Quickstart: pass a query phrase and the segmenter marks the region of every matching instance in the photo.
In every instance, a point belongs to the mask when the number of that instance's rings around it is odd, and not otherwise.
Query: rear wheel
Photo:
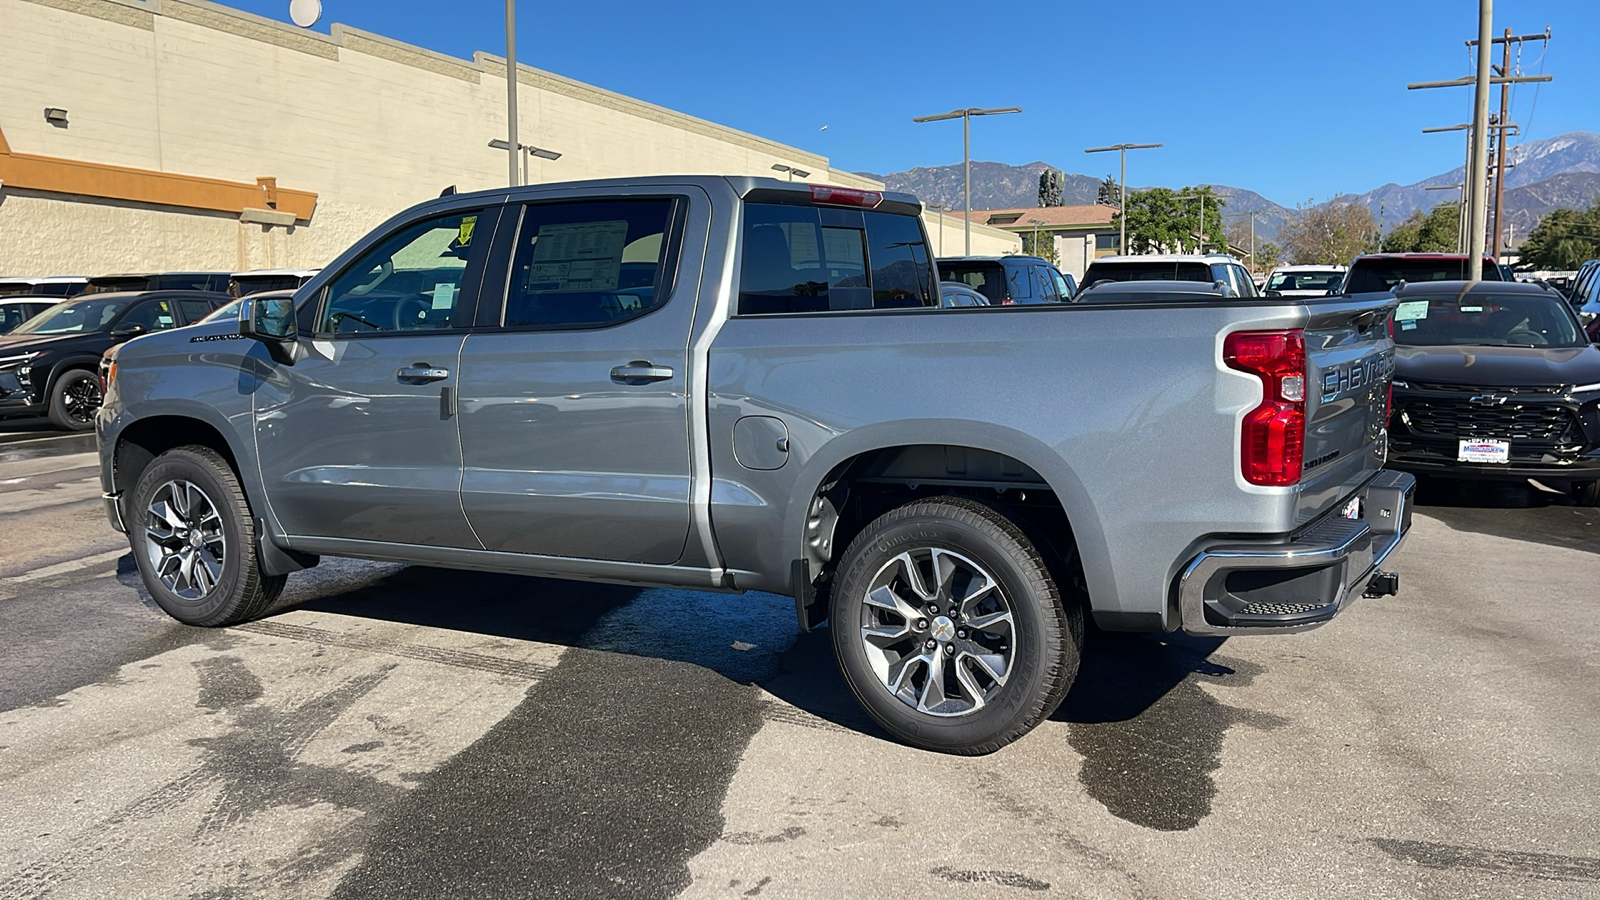
[[[157,457],[141,474],[129,504],[129,537],[143,582],[156,602],[174,618],[189,625],[214,626],[236,624],[265,614],[281,593],[286,576],[265,576],[260,569],[254,521],[241,485],[227,461],[209,446],[193,445],[170,450]]]
[[[906,743],[929,750],[963,754],[989,753],[1024,735],[1058,707],[1076,674],[1081,648],[1082,606],[1065,602],[1044,558],[1016,524],[994,508],[965,498],[945,497],[912,502],[878,517],[857,536],[841,560],[839,577],[832,595],[832,628],[836,654],[852,692],[875,721]]]
[[[1595,481],[1577,482],[1573,484],[1573,491],[1576,502],[1580,505],[1593,507],[1600,506],[1600,479]]]
[[[99,379],[96,373],[82,369],[74,369],[60,375],[51,390],[48,417],[57,427],[73,431],[85,431],[94,427],[95,417],[101,405],[102,395]]]

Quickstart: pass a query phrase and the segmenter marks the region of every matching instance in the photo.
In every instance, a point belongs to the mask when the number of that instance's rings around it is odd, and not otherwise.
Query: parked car
[[[1592,346],[1560,292],[1547,286],[1497,282],[1434,282],[1407,285],[1397,292],[1394,335],[1397,346],[1390,434],[1390,467],[1412,472],[1462,478],[1545,478],[1571,481],[1580,503],[1600,506],[1600,349]]]
[[[940,280],[963,284],[988,298],[990,305],[1001,306],[1063,302],[1069,301],[1076,292],[1076,283],[1046,260],[1035,256],[1014,255],[993,257],[957,257],[939,258],[937,262]]]
[[[1440,281],[1463,281],[1468,277],[1470,257],[1464,254],[1426,253],[1377,253],[1358,256],[1351,265],[1341,290],[1345,294],[1354,294],[1392,291],[1403,282],[1409,284]],[[1505,281],[1503,272],[1491,259],[1484,257],[1481,280],[1488,281]]]
[[[1078,295],[1077,303],[1134,303],[1141,304],[1158,303],[1165,304],[1199,302],[1213,302],[1238,298],[1231,284],[1225,281],[1208,283],[1196,281],[1119,281],[1101,280],[1087,287]]]
[[[318,273],[321,269],[265,269],[234,273],[231,278],[227,291],[231,296],[240,297],[250,294],[268,291],[293,290],[304,284]]]
[[[28,295],[43,297],[55,297],[56,301],[82,293],[89,279],[82,276],[49,276],[47,277],[16,277],[0,278],[0,297]]]
[[[189,291],[154,291],[87,295],[50,306],[7,334],[0,335],[0,418],[47,415],[55,426],[76,431],[92,429],[103,391],[96,371],[102,354],[111,347],[132,338],[196,322],[229,299],[223,294]]]
[[[1412,476],[1382,471],[1392,298],[1162,304],[1101,310],[1056,302],[962,316],[944,312],[915,197],[758,178],[685,176],[542,185],[439,197],[390,219],[290,297],[245,298],[238,320],[149,335],[115,349],[97,426],[109,520],[126,533],[151,597],[181,622],[214,626],[261,616],[282,590],[286,574],[329,554],[588,580],[790,594],[804,629],[831,617],[834,650],[854,695],[890,733],[921,748],[987,753],[1026,733],[1060,704],[1078,667],[1084,614],[1106,629],[1231,635],[1302,630],[1331,620],[1353,597],[1397,586],[1379,567],[1407,530]],[[1360,369],[1326,400],[1304,387]]]
[[[11,332],[29,319],[59,302],[54,298],[23,295],[0,298],[0,335]]]
[[[1571,304],[1585,325],[1590,327],[1600,316],[1600,260],[1593,260],[1583,263],[1574,279],[1568,295]]]
[[[1316,265],[1289,265],[1274,268],[1265,280],[1264,293],[1271,295],[1294,297],[1320,296],[1339,292],[1349,268],[1341,265],[1328,266]]]
[[[941,282],[939,286],[940,290],[941,306],[945,308],[959,308],[986,307],[991,305],[987,297],[964,284],[956,282]]]
[[[229,272],[166,272],[164,273],[120,274],[97,276],[89,279],[83,293],[90,294],[114,292],[131,292],[161,290],[181,290],[211,292],[227,292],[232,276]]]
[[[1241,262],[1235,257],[1225,254],[1159,254],[1153,255],[1100,257],[1091,262],[1081,281],[1087,288],[1101,281],[1180,281],[1228,284],[1238,298],[1258,297],[1255,283]]]

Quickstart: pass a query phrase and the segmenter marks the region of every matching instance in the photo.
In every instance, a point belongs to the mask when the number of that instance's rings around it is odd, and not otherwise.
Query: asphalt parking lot
[[[1022,741],[986,758],[956,758],[914,751],[886,740],[855,707],[833,666],[827,633],[798,634],[788,598],[596,586],[338,560],[290,578],[286,610],[236,629],[193,630],[165,618],[142,595],[125,540],[104,523],[91,439],[5,425],[0,441],[0,898],[465,897],[1071,897],[1075,898],[1600,897],[1600,615],[1600,514],[1533,485],[1426,485],[1411,538],[1395,559],[1402,595],[1355,605],[1330,626],[1301,636],[1241,639],[1093,635],[1079,680],[1057,716]]]

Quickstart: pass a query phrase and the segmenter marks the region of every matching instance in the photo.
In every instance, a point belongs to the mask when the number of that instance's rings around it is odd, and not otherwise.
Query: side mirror
[[[129,340],[144,334],[148,331],[143,325],[131,323],[119,326],[111,331],[111,337],[119,342]]]
[[[259,299],[247,297],[242,299],[239,314],[239,335],[263,342],[273,359],[286,365],[293,365],[296,359],[298,324],[292,297],[271,297]]]

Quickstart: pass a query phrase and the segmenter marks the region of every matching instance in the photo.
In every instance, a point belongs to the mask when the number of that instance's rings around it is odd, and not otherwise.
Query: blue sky
[[[1082,148],[1120,142],[1163,142],[1165,148],[1130,155],[1130,182],[1148,186],[1217,182],[1255,190],[1284,205],[1424,178],[1459,165],[1463,150],[1459,135],[1422,135],[1420,128],[1470,120],[1472,88],[1406,91],[1405,83],[1468,75],[1472,63],[1463,41],[1476,36],[1478,3],[1473,0],[1295,0],[1063,2],[1002,6],[968,2],[683,2],[522,3],[518,6],[518,55],[522,62],[828,156],[836,167],[881,173],[961,161],[960,122],[913,124],[910,118],[963,107],[1022,106],[1024,113],[974,121],[973,157],[1015,164],[1043,160],[1072,172],[1099,175],[1115,170],[1115,154],[1085,156]],[[1555,82],[1515,88],[1512,120],[1524,123],[1523,140],[1600,128],[1600,3],[1593,0],[1498,0],[1494,32],[1555,33],[1542,66]],[[325,0],[321,31],[333,20],[464,58],[477,49],[504,54],[504,6],[497,0]],[[287,21],[288,0],[228,0],[229,5]],[[1540,71],[1543,43],[1524,44],[1522,66],[1529,75]]]

